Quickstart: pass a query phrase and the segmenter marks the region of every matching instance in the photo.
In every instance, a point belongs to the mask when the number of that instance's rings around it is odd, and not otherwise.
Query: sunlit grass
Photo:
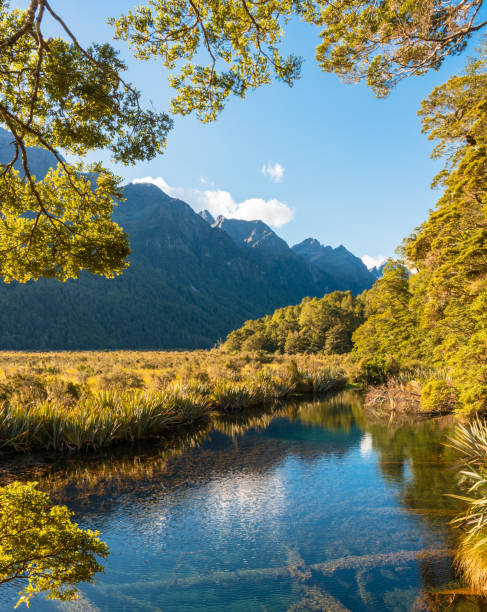
[[[451,444],[460,454],[465,464],[459,472],[460,483],[466,490],[465,495],[453,496],[467,503],[467,509],[463,514],[455,519],[453,523],[462,529],[463,533],[456,551],[455,563],[471,588],[479,592],[487,593],[487,422],[478,418],[467,424],[458,424],[454,435],[451,440]]]
[[[0,407],[0,448],[24,451],[40,448],[57,451],[73,451],[85,448],[97,449],[116,442],[140,440],[152,436],[157,436],[193,424],[207,415],[207,407],[203,398],[185,390],[171,389],[166,392],[156,393],[147,393],[135,391],[121,392],[106,392],[81,399],[73,408],[45,400],[33,402],[27,406],[17,401],[3,403]]]
[[[347,379],[344,371],[335,360],[318,356],[275,356],[253,353],[228,356],[218,351],[197,351],[193,352],[39,353],[0,353],[0,451],[26,452],[38,449],[66,452],[102,448],[119,442],[132,442],[150,437],[163,436],[191,425],[209,416],[211,412],[236,413],[259,406],[267,405],[293,395],[310,394],[320,395],[344,386]]]

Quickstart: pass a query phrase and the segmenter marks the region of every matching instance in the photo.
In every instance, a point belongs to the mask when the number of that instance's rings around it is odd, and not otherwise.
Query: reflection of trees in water
[[[208,425],[186,432],[170,441],[116,448],[97,454],[50,459],[46,456],[10,458],[3,461],[0,482],[18,478],[39,480],[41,488],[51,493],[57,501],[68,503],[76,510],[91,506],[110,511],[110,506],[120,494],[136,496],[142,491],[159,490],[168,491],[189,483],[201,482],[230,470],[234,472],[243,469],[248,473],[263,473],[274,468],[290,452],[299,451],[300,457],[312,459],[332,454],[343,456],[358,443],[364,432],[369,432],[383,476],[401,490],[401,501],[406,508],[437,511],[456,509],[455,502],[443,494],[455,490],[455,481],[449,468],[452,461],[452,450],[441,444],[451,423],[445,419],[396,426],[392,424],[371,420],[363,408],[360,393],[346,391],[322,401],[292,402],[279,405],[272,410],[253,410],[240,415],[214,415],[212,426]],[[405,473],[405,465],[409,466],[409,478]],[[265,444],[259,441],[265,436]]]
[[[116,448],[95,454],[51,459],[47,456],[22,456],[3,460],[0,473],[0,483],[17,478],[38,480],[44,489],[68,501],[76,490],[80,502],[92,496],[103,497],[123,492],[129,494],[154,484],[172,488],[195,479],[202,480],[227,470],[235,471],[241,468],[257,473],[272,469],[288,452],[292,441],[303,457],[322,455],[335,451],[342,455],[349,451],[366,432],[370,434],[373,447],[377,453],[381,470],[386,480],[399,487],[404,505],[409,508],[453,509],[456,503],[443,495],[455,490],[455,481],[449,468],[453,458],[453,451],[442,443],[451,424],[447,419],[397,425],[371,420],[362,407],[361,395],[352,391],[345,391],[323,401],[295,402],[280,405],[271,410],[249,411],[241,415],[215,415],[212,419],[213,424],[187,431],[172,440]],[[265,436],[265,444],[259,444],[259,432]],[[409,468],[409,478],[405,473],[406,464]],[[258,446],[264,447],[256,452]]]
[[[172,460],[198,446],[209,434],[209,424],[200,428],[182,432],[178,437],[161,444],[160,442],[137,444],[130,447],[121,446],[98,453],[51,458],[45,455],[13,458],[2,462],[0,473],[0,484],[15,480],[37,480],[41,489],[49,493],[55,502],[68,504],[71,509],[81,514],[103,510],[109,513],[115,498],[122,494],[136,495],[158,480]]]
[[[365,427],[371,436],[373,447],[378,455],[379,465],[386,480],[398,486],[402,494],[402,503],[409,508],[449,509],[453,511],[458,507],[457,503],[444,494],[456,492],[456,484],[454,467],[456,454],[452,449],[444,444],[453,424],[452,418],[442,418],[397,426],[390,424],[370,423]]]
[[[38,481],[41,489],[48,491],[56,502],[66,503],[79,514],[110,513],[121,495],[135,498],[139,495],[167,493],[179,487],[203,482],[230,471],[235,473],[244,469],[246,473],[260,474],[270,471],[290,453],[289,439],[292,438],[302,457],[311,459],[331,453],[343,456],[355,443],[343,434],[354,425],[353,411],[358,411],[360,405],[356,398],[352,408],[352,395],[346,394],[341,398],[333,397],[324,402],[291,403],[279,405],[273,410],[249,411],[242,415],[215,415],[212,419],[213,424],[187,431],[170,441],[139,444],[129,447],[118,447],[94,454],[50,458],[45,455],[14,457],[3,460],[0,473],[0,482],[34,479]],[[278,423],[282,437],[266,436],[264,445],[257,432],[268,432],[273,423]],[[310,440],[305,435],[313,426],[320,435]],[[304,436],[293,437],[292,432],[300,431]]]
[[[445,444],[456,423],[455,417],[441,417],[411,424],[368,422],[365,429],[371,434],[373,446],[378,454],[378,462],[385,480],[397,487],[400,493],[400,502],[410,514],[421,519],[434,532],[443,532],[452,551],[450,558],[431,563],[426,559],[418,559],[418,565],[425,594],[419,610],[481,612],[487,610],[487,600],[470,594],[462,587],[452,567],[453,550],[457,547],[461,533],[450,525],[450,520],[456,516],[462,508],[462,503],[448,495],[459,493],[457,479],[459,453]]]
[[[381,472],[388,483],[400,492],[400,503],[413,515],[424,521],[433,529],[441,528],[444,534],[446,521],[456,509],[456,502],[443,494],[455,491],[456,481],[450,467],[454,458],[452,450],[442,445],[451,423],[447,418],[411,424],[382,422],[373,418],[363,409],[361,395],[347,391],[322,401],[295,402],[278,405],[270,411],[249,411],[242,415],[212,416],[212,423],[185,433],[171,441],[117,448],[93,455],[50,459],[46,457],[14,458],[3,461],[1,480],[34,479],[58,502],[67,503],[82,518],[95,514],[101,523],[123,502],[143,498],[145,504],[157,503],[160,497],[178,489],[203,483],[229,472],[261,475],[271,471],[291,453],[297,452],[302,460],[309,461],[331,454],[343,458],[367,433],[377,454]],[[422,583],[425,589],[437,588],[452,578],[449,559],[417,558]],[[431,600],[424,609],[441,609]]]
[[[359,425],[365,422],[365,413],[362,406],[362,397],[358,392],[351,390],[346,390],[323,399],[310,401],[296,400],[280,403],[271,411],[267,410],[259,411],[247,411],[243,414],[225,415],[216,416],[214,420],[215,428],[228,435],[243,435],[252,429],[259,431],[267,429],[269,425],[279,417],[285,418],[291,424],[301,424],[334,431],[343,431],[348,432],[354,426]]]
[[[301,403],[295,404],[296,415],[303,424],[309,425],[326,429],[332,431],[348,432],[354,427],[359,427],[363,429],[366,423],[365,412],[363,408],[362,396],[358,392],[351,390],[347,390],[333,396],[324,401],[318,401]]]

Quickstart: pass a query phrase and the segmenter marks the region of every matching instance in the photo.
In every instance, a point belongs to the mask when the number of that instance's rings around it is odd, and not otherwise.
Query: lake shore
[[[214,351],[192,353],[97,353],[11,354],[2,354],[1,363],[8,359],[8,370],[4,364],[0,390],[3,401],[0,406],[0,449],[4,452],[30,453],[37,450],[52,451],[61,453],[100,449],[115,444],[167,436],[211,418],[214,413],[239,413],[254,407],[267,405],[296,396],[318,396],[344,387],[347,383],[346,373],[336,364],[317,358],[299,359],[283,356],[269,360],[267,356],[257,355],[228,356]]]

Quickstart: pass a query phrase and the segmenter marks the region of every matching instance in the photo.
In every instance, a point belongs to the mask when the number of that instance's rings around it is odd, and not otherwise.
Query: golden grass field
[[[22,452],[40,449],[64,452],[100,448],[117,442],[137,440],[155,436],[163,436],[209,417],[211,412],[238,412],[254,406],[267,404],[292,396],[309,394],[320,395],[344,385],[347,380],[343,357],[312,355],[271,355],[263,353],[247,353],[229,354],[216,349],[209,351],[142,352],[138,351],[96,352],[50,352],[46,353],[0,352],[0,450]]]
[[[26,396],[30,393],[36,394],[36,386],[41,397],[62,395],[62,389],[70,383],[81,393],[111,390],[142,389],[155,392],[166,387],[168,383],[197,381],[206,382],[220,380],[242,381],[251,378],[261,371],[284,372],[294,363],[301,370],[315,371],[325,367],[342,367],[345,361],[344,356],[332,356],[315,354],[297,355],[278,355],[256,352],[229,354],[217,349],[188,351],[140,351],[24,352],[0,352],[0,398],[7,399],[13,394],[17,396]]]

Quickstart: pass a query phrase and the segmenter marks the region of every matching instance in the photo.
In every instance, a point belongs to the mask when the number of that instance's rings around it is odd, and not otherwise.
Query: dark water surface
[[[240,419],[220,420],[214,428],[188,434],[185,440],[163,446],[150,444],[134,449],[117,449],[103,455],[57,460],[9,459],[0,464],[4,481],[13,476],[34,479],[57,501],[72,507],[81,526],[100,530],[111,551],[96,585],[81,585],[82,599],[74,604],[51,603],[37,596],[30,610],[211,612],[230,611],[401,611],[448,610],[479,611],[487,608],[476,598],[442,593],[460,586],[450,566],[456,535],[448,523],[459,510],[458,502],[444,495],[456,492],[453,451],[443,445],[454,421],[445,418],[404,425],[365,416],[359,395],[347,392],[327,400],[301,403]],[[0,589],[0,610],[12,609],[20,584]]]

